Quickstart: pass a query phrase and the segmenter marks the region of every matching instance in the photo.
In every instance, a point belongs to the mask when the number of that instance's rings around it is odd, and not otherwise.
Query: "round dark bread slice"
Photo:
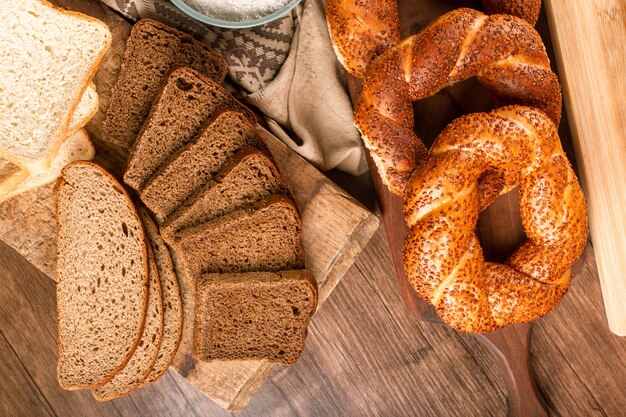
[[[97,401],[107,401],[127,394],[143,385],[145,379],[151,371],[158,355],[163,335],[163,307],[161,287],[157,266],[151,248],[148,246],[149,270],[148,303],[148,313],[146,317],[145,324],[140,342],[126,366],[122,369],[108,382],[92,391]]]
[[[111,174],[95,163],[81,161],[70,164],[63,169],[61,178],[56,188],[58,239],[57,281],[58,341],[59,354],[57,371],[60,385],[66,389],[80,389],[95,388],[109,381],[128,362],[140,340],[146,315],[148,292],[148,258],[145,234],[139,218],[127,192]]]
[[[162,290],[163,314],[163,337],[158,355],[151,371],[143,382],[143,385],[156,381],[167,371],[179,347],[183,326],[183,319],[181,295],[178,281],[169,251],[157,228],[146,209],[140,208],[139,213],[154,256]]]

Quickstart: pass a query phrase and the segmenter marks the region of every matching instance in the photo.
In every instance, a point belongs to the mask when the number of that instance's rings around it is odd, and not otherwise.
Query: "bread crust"
[[[530,24],[534,26],[538,19],[541,7],[541,0],[482,0],[483,6],[487,14],[509,14],[524,19]]]
[[[143,217],[144,227],[147,236],[151,246],[156,247],[165,254],[166,267],[168,271],[173,277],[173,282],[175,285],[175,292],[179,293],[175,301],[180,314],[178,321],[178,325],[176,330],[177,334],[174,346],[165,361],[165,365],[152,376],[150,372],[140,386],[144,386],[161,378],[165,373],[171,364],[179,348],[182,337],[183,327],[183,311],[182,298],[178,281],[178,277],[174,268],[170,252],[162,238],[156,225],[150,216],[147,209],[140,207],[139,209],[140,217]],[[164,326],[165,324],[165,304],[164,306]],[[160,288],[164,294],[163,286]],[[161,352],[161,348],[157,354]]]
[[[32,175],[38,175],[40,172],[32,172],[25,168],[21,168],[16,165],[18,169],[10,177],[6,178],[0,182],[0,202],[29,189],[16,192],[22,182]],[[72,116],[72,124],[69,130],[72,133],[64,139],[59,148],[60,150],[64,142],[69,139],[69,137],[77,133],[95,114],[98,109],[98,95],[92,82],[88,88],[93,88],[93,94],[95,94],[95,104],[82,119],[75,121],[73,120],[74,114]],[[51,162],[51,166],[54,162],[54,156]]]
[[[153,19],[145,18],[138,21],[132,28],[141,27],[141,25],[151,25],[163,31],[178,37],[195,45],[201,48],[215,59],[220,65],[220,73],[218,79],[214,80],[218,84],[223,82],[228,72],[228,64],[222,55],[214,49],[203,43],[197,40],[190,35],[184,32],[178,30]]]
[[[90,109],[88,113],[82,119],[74,121],[73,119],[75,114],[73,112],[71,119],[73,123],[71,123],[68,129],[69,135],[73,134],[81,128],[85,126],[98,111],[99,107],[99,97],[97,93],[96,87],[92,80],[85,91],[86,95],[90,89],[93,90],[93,94],[95,95],[95,104]],[[82,101],[83,95],[79,102]]]
[[[93,389],[98,387],[110,381],[119,371],[125,367],[140,342],[147,314],[148,298],[149,262],[147,248],[148,243],[142,223],[135,208],[132,212],[138,226],[137,231],[142,234],[142,238],[144,242],[143,249],[144,268],[143,283],[146,290],[143,299],[144,309],[141,321],[141,326],[138,326],[135,336],[135,342],[124,361],[113,371],[102,380],[91,385],[73,386],[66,386],[58,379],[60,386],[66,390]],[[97,170],[111,181],[113,185],[117,188],[127,201],[130,207],[135,207],[133,202],[129,194],[117,179],[107,170],[96,163],[88,161],[77,161],[70,164],[63,169],[61,176],[54,188],[53,192],[57,200],[56,211],[56,217],[57,231],[61,228],[59,212],[59,205],[61,188],[65,186],[66,182],[64,178],[64,174],[68,167],[77,166],[83,166],[90,167]],[[57,344],[59,354],[58,358],[62,357],[62,340],[59,328]],[[60,245],[57,245],[57,258],[59,258],[59,251]],[[57,317],[59,317],[59,303],[57,303]],[[58,265],[57,267],[57,283],[58,281]]]
[[[247,159],[256,155],[262,155],[272,163],[268,166],[277,180],[281,191],[276,194],[285,194],[289,193],[286,184],[271,155],[267,152],[263,152],[255,148],[247,147],[237,152],[229,162],[225,164],[216,176],[196,193],[192,195],[175,210],[163,223],[160,230],[163,237],[168,243],[174,242],[175,236],[180,227],[171,226],[176,220],[183,216],[191,210],[195,202],[209,189],[222,183],[236,166]],[[259,136],[259,142],[263,143]]]
[[[151,247],[147,245],[148,258],[149,268],[157,277],[154,283],[156,287],[149,289],[159,291],[158,298],[162,305],[161,310],[161,324],[158,329],[158,334],[157,338],[158,342],[155,342],[155,346],[159,346],[154,351],[149,361],[149,364],[144,371],[143,375],[137,378],[138,382],[124,390],[110,396],[101,395],[97,389],[92,390],[92,394],[98,402],[103,402],[124,396],[145,385],[145,380],[150,373],[160,351],[160,346],[162,342],[164,332],[163,319],[163,312],[164,307],[162,303],[162,289],[160,285],[160,277],[158,277],[158,270]],[[111,380],[115,379],[116,372]],[[148,321],[146,313],[146,317],[144,321]],[[147,307],[149,307],[149,302],[147,302]],[[136,349],[136,347],[133,351],[133,355]],[[148,300],[150,296],[148,293]]]
[[[155,174],[160,167],[166,163],[165,159],[150,176],[143,181],[143,186],[134,183],[138,180],[126,176],[133,170],[133,159],[137,152],[138,147],[141,146],[140,142],[143,136],[150,125],[150,121],[158,109],[158,105],[165,90],[170,87],[170,83],[176,82],[176,78],[182,78],[191,79],[197,82],[214,88],[222,94],[232,100],[233,103],[238,103],[241,107],[235,110],[241,112],[252,124],[256,124],[256,118],[254,113],[244,105],[238,101],[227,91],[220,85],[214,82],[193,69],[188,67],[180,67],[169,71],[165,77],[165,81],[156,95],[152,107],[146,120],[137,136],[137,139],[130,149],[129,154],[124,170],[124,182],[132,188],[139,189],[136,191],[142,191],[146,184]]]
[[[118,108],[121,91],[118,87],[118,83],[122,83],[134,80],[133,67],[127,62],[137,51],[136,42],[140,42],[141,37],[138,33],[145,27],[152,28],[176,37],[181,43],[188,43],[203,51],[218,68],[217,78],[215,82],[219,84],[223,82],[228,70],[227,62],[220,53],[185,33],[154,20],[143,18],[133,25],[131,33],[126,42],[126,47],[121,69],[112,92],[111,103],[106,113],[102,128],[103,134],[103,143],[119,152],[128,153],[132,147],[133,143],[125,143],[130,138],[120,137],[113,126],[119,122],[120,113]],[[182,65],[174,64],[162,78],[154,97],[159,97],[163,87],[166,82],[170,72]],[[136,140],[141,132],[141,127],[136,136],[131,140]],[[146,119],[150,116],[148,111]],[[145,116],[141,114],[139,118]],[[129,131],[134,131],[134,127]]]
[[[80,128],[69,137],[65,139],[59,152],[53,161],[49,171],[38,172],[25,175],[25,171],[19,171],[12,177],[0,184],[0,202],[10,199],[18,195],[33,189],[55,181],[60,175],[60,170],[55,166],[56,162],[56,158],[61,158],[61,152],[67,143],[75,141],[76,136],[81,137],[82,146],[86,148],[84,153],[75,153],[75,158],[69,160],[69,153],[61,160],[68,164],[76,160],[92,160],[95,154],[95,149],[91,141],[87,132],[84,128]],[[54,167],[55,176],[50,175]],[[6,182],[10,180],[10,190]]]
[[[318,288],[314,277],[308,270],[298,270],[278,271],[274,272],[275,276],[276,282],[281,279],[286,279],[285,274],[302,273],[297,281],[303,281],[309,288],[312,298],[311,302],[314,307],[302,321],[307,326],[304,326],[304,333],[301,341],[304,342],[308,333],[308,325],[311,318],[318,308]],[[201,316],[206,313],[204,311],[204,291],[198,288],[196,298],[196,303],[202,303],[196,306],[194,321],[193,342],[192,356],[196,359],[202,361],[202,352],[200,347],[204,341],[202,327],[205,323]],[[298,361],[303,351],[299,351],[297,355],[292,358],[294,359],[275,362],[283,365],[293,365]],[[202,276],[199,281],[199,286],[203,282],[210,276],[232,275],[228,273],[224,274],[207,274]],[[237,275],[255,274],[255,272],[232,274]],[[238,360],[260,360],[255,357],[247,359],[235,359]],[[227,359],[212,359],[209,361],[216,360],[229,360]]]
[[[367,67],[374,59],[388,49],[398,44],[400,40],[400,26],[398,12],[397,0],[326,0],[326,19],[336,56],[345,69],[351,74],[359,78],[363,78]],[[541,6],[541,0],[481,0],[487,14],[507,14],[521,18],[534,26],[537,22]]]

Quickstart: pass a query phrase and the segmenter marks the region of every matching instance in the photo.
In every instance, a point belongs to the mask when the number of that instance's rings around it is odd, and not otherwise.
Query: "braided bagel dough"
[[[425,163],[416,169],[407,186],[404,201],[404,214],[410,229],[404,248],[404,266],[409,280],[419,295],[434,305],[439,315],[448,325],[462,332],[487,332],[509,324],[526,322],[539,318],[555,307],[567,291],[571,278],[571,265],[583,252],[588,233],[586,202],[578,181],[560,144],[557,129],[552,121],[541,111],[521,106],[509,106],[486,113],[473,114],[456,119],[437,138]],[[480,179],[483,173],[496,170],[506,189],[519,184],[521,218],[528,240],[503,264],[485,262],[475,229],[479,213],[482,209]]]
[[[524,20],[506,15],[487,16],[473,9],[457,9],[440,17],[417,34],[408,38],[379,56],[367,67],[362,92],[355,107],[354,120],[385,184],[396,194],[402,195],[410,174],[426,155],[426,148],[414,132],[413,101],[431,96],[448,85],[475,76],[503,104],[523,104],[541,109],[558,125],[561,114],[561,91],[557,76],[552,72],[545,48],[538,33]]]
[[[373,59],[387,49],[397,44],[400,39],[400,31],[397,4],[397,0],[326,0],[326,15],[333,46],[338,59],[349,73],[363,79],[366,68]]]
[[[337,57],[349,73],[359,78],[363,78],[367,67],[372,60],[387,49],[399,43],[400,35],[397,0],[326,0],[326,14],[329,30]],[[534,26],[538,18],[541,6],[541,0],[483,0],[483,6],[488,14],[507,14],[522,18]]]

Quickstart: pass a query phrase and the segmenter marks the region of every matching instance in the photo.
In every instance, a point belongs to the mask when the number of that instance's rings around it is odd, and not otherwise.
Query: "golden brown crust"
[[[418,34],[408,38],[375,59],[367,68],[362,92],[355,108],[355,121],[386,185],[396,194],[401,195],[412,171],[423,159],[427,150],[413,131],[413,101],[429,97],[453,82],[477,76],[481,83],[504,104],[514,103],[535,106],[544,111],[558,124],[561,114],[561,90],[556,75],[551,71],[548,57],[539,34],[525,21],[515,17],[502,15],[488,16],[473,9],[457,9],[437,19]]]
[[[410,229],[404,248],[404,265],[409,280],[419,295],[433,304],[444,321],[461,332],[487,332],[509,324],[525,322],[539,318],[555,307],[566,292],[571,278],[571,265],[583,252],[588,234],[586,201],[574,172],[561,147],[556,126],[547,115],[539,110],[521,106],[509,106],[486,113],[478,113],[459,118],[446,127],[435,142],[425,163],[416,169],[407,186],[404,201],[404,214]],[[499,189],[509,189],[519,185],[521,222],[529,239],[502,265],[485,261],[475,231],[479,213]],[[498,172],[498,181],[480,183],[486,173]]]
[[[329,30],[337,56],[348,72],[360,78],[364,76],[366,68],[373,59],[387,49],[398,43],[400,38],[400,32],[397,5],[397,0],[326,0],[326,13]]]
[[[162,377],[169,368],[179,348],[182,337],[183,329],[183,308],[178,279],[169,250],[161,236],[158,228],[152,219],[147,209],[143,207],[139,207],[140,216],[143,217],[143,221],[144,228],[152,249],[153,254],[163,253],[161,259],[165,261],[167,272],[173,276],[172,283],[179,296],[172,302],[176,304],[176,308],[180,313],[177,322],[175,343],[165,362],[165,365],[153,375],[149,374],[146,379],[141,385],[141,387],[156,381]],[[164,306],[164,321],[165,319],[165,304]]]
[[[142,233],[144,242],[144,252],[143,256],[144,262],[144,272],[143,279],[146,290],[144,293],[144,303],[145,309],[143,317],[143,324],[138,327],[135,339],[137,343],[130,349],[126,360],[106,378],[103,380],[88,386],[64,386],[59,378],[59,383],[61,387],[67,390],[90,389],[96,388],[112,380],[115,375],[126,366],[140,342],[147,313],[148,301],[148,291],[147,291],[149,275],[148,245],[149,243],[141,221],[136,210],[133,211],[138,226],[138,232]],[[115,186],[119,189],[121,194],[126,198],[131,207],[134,207],[131,197],[114,175],[98,164],[90,161],[75,161],[65,167],[62,171],[61,176],[54,188],[54,194],[57,201],[55,210],[57,230],[60,230],[59,204],[61,188],[65,185],[64,172],[69,167],[80,165],[88,166],[96,169],[111,180]],[[62,357],[62,342],[60,332],[58,328],[57,348],[58,346],[58,358]],[[57,317],[59,317],[59,305],[57,302]],[[59,258],[58,252],[60,245],[57,245],[57,258]],[[57,283],[58,281],[58,271],[57,273]]]
[[[541,0],[482,0],[483,6],[487,14],[506,14],[515,16],[523,19],[534,26],[538,19],[541,7]]]
[[[375,58],[387,49],[396,45],[400,39],[400,33],[397,0],[326,0],[326,17],[330,35],[338,59],[349,73],[359,78],[363,78],[367,67]],[[541,0],[482,0],[483,6],[487,14],[502,14],[511,15],[526,20],[529,24],[534,26],[537,22],[541,6]]]

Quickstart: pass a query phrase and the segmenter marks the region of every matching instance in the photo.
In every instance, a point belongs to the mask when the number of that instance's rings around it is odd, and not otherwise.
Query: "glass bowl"
[[[213,18],[203,14],[189,6],[181,0],[171,0],[172,3],[182,11],[191,17],[201,22],[214,26],[225,28],[237,29],[248,28],[263,25],[273,21],[286,14],[298,5],[302,0],[292,0],[287,4],[274,12],[268,15],[256,19],[245,21],[230,21]]]

